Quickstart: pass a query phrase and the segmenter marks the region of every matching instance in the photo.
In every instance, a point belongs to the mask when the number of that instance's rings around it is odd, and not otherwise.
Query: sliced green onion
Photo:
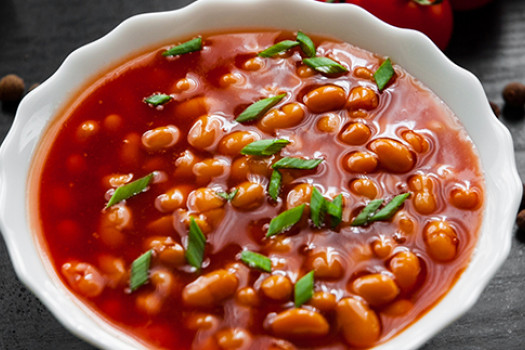
[[[310,170],[316,168],[324,159],[305,159],[293,157],[284,157],[272,165],[272,169],[297,169]]]
[[[235,197],[239,190],[237,187],[236,189],[229,193],[225,192],[216,192],[217,195],[222,198],[226,200],[227,201],[231,201]]]
[[[195,221],[193,217],[191,217],[190,220],[188,240],[187,247],[185,254],[186,259],[190,265],[198,269],[200,269],[203,261],[206,239],[199,226]]]
[[[298,31],[297,36],[296,38],[299,43],[302,50],[304,52],[306,56],[311,57],[315,57],[316,55],[316,48],[314,43],[313,42],[307,35],[300,31]]]
[[[374,78],[379,90],[382,91],[394,75],[394,71],[391,62],[390,58],[387,58],[381,65],[378,69],[374,74]]]
[[[334,198],[333,201],[327,203],[326,207],[327,213],[330,217],[330,225],[333,230],[336,227],[341,223],[342,219],[342,194],[340,194]]]
[[[267,272],[271,272],[272,267],[271,264],[271,260],[267,257],[263,255],[250,251],[244,250],[241,254],[241,261],[243,262],[251,268],[258,269]]]
[[[349,70],[343,66],[335,61],[329,58],[325,57],[313,57],[309,58],[302,59],[304,63],[311,68],[319,72],[326,74],[336,74],[345,73]]]
[[[327,206],[327,201],[319,191],[317,188],[313,187],[310,203],[310,213],[311,219],[314,225],[319,228],[323,225],[325,217]]]
[[[383,199],[377,199],[370,202],[353,221],[351,225],[356,226],[365,225],[371,222],[378,221],[387,220],[391,218],[398,210],[405,200],[410,196],[410,191],[396,196],[390,201],[381,209],[378,212],[378,209],[384,201]]]
[[[252,121],[258,119],[264,115],[268,110],[274,106],[284,98],[287,94],[281,94],[276,96],[263,99],[256,102],[247,107],[236,119],[237,122],[245,122]]]
[[[138,194],[144,191],[150,183],[153,178],[153,173],[151,173],[144,177],[132,182],[117,188],[108,202],[105,208],[109,208],[113,205]]]
[[[151,105],[156,106],[162,105],[170,101],[173,98],[169,95],[163,94],[152,94],[152,95],[144,99],[144,103],[145,102]]]
[[[351,225],[353,226],[357,226],[364,225],[368,223],[371,217],[375,212],[381,205],[383,203],[383,199],[376,199],[369,202],[352,222]]]
[[[279,152],[283,148],[291,142],[285,139],[265,139],[261,140],[255,141],[247,145],[241,150],[241,154],[248,155],[265,156],[269,156]]]
[[[202,38],[199,37],[188,41],[176,46],[169,49],[165,51],[162,55],[165,56],[174,56],[181,55],[197,51],[200,51],[202,48]]]
[[[297,41],[288,40],[284,40],[266,49],[258,54],[258,56],[263,57],[272,57],[280,53],[288,50],[301,44]]]
[[[410,195],[409,191],[408,193],[401,194],[396,196],[381,209],[370,218],[370,221],[378,221],[387,220],[391,218],[395,214],[399,208]]]
[[[277,200],[278,196],[279,196],[282,179],[282,174],[277,170],[273,170],[268,187],[268,193],[273,200]]]
[[[140,256],[132,262],[131,269],[129,284],[130,288],[132,292],[134,291],[147,282],[149,277],[149,270],[151,259],[152,253],[151,249]]]
[[[301,278],[297,282],[294,287],[294,302],[296,307],[299,307],[311,299],[314,293],[314,269]]]
[[[293,208],[283,212],[276,217],[271,220],[266,237],[270,237],[277,234],[281,233],[287,230],[297,223],[302,217],[305,206],[305,204],[301,205]]]

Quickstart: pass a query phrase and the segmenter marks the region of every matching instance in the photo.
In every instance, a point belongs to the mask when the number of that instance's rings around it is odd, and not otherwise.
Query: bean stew
[[[113,325],[151,349],[341,349],[368,348],[389,340],[423,315],[447,293],[470,260],[482,220],[484,180],[475,147],[453,112],[432,92],[392,61],[343,42],[289,31],[210,33],[145,52],[103,74],[73,100],[44,138],[33,173],[40,241],[59,278],[75,296]]]

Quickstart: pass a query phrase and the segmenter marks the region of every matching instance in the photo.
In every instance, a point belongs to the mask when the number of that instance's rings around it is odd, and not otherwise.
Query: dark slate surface
[[[16,73],[23,77],[28,85],[43,81],[55,71],[70,51],[105,34],[126,18],[137,13],[175,9],[192,2],[192,0],[110,0],[0,0],[0,77],[9,73]],[[482,82],[489,99],[503,108],[502,120],[509,128],[514,138],[517,163],[522,179],[525,174],[525,111],[504,109],[501,90],[508,82],[518,80],[525,84],[525,0],[495,0],[491,4],[479,10],[456,14],[454,36],[446,53],[453,61],[474,73]],[[470,350],[485,349],[525,349],[525,234],[514,232],[510,256],[487,288],[474,308],[426,344],[423,350],[446,349]],[[0,239],[0,349],[54,349],[87,350],[93,347],[76,338],[63,328],[45,308],[17,279],[8,256],[4,243]],[[16,105],[3,103],[0,109],[0,138],[4,138],[14,118]]]

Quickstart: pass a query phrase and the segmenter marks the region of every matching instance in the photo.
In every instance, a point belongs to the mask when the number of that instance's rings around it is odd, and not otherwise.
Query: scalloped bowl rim
[[[61,284],[30,230],[27,192],[28,178],[34,154],[43,132],[56,115],[84,84],[100,72],[129,57],[155,45],[162,45],[169,39],[175,40],[202,33],[243,29],[272,29],[298,30],[339,39],[384,56],[388,56],[434,91],[458,116],[478,149],[486,181],[484,217],[479,239],[469,265],[453,287],[432,309],[398,335],[374,349],[383,350],[417,348],[472,307],[489,281],[507,257],[510,250],[512,229],[521,197],[522,187],[515,164],[512,140],[509,132],[493,115],[480,82],[475,76],[451,62],[427,37],[416,31],[396,28],[384,23],[360,8],[352,5],[326,4],[312,0],[243,0],[242,5],[236,0],[199,0],[178,10],[138,15],[127,19],[104,37],[78,49],[68,56],[54,75],[25,97],[19,106],[13,125],[0,149],[0,227],[16,272],[19,278],[46,306],[62,324],[74,334],[96,346],[109,349],[143,349],[143,345],[114,327],[109,327],[92,311],[80,302]]]

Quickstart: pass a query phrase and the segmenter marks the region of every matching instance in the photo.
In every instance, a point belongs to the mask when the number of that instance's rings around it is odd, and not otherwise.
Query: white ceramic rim
[[[68,57],[54,75],[22,100],[13,125],[0,149],[0,227],[16,272],[21,281],[41,300],[60,322],[74,334],[96,346],[108,349],[135,349],[144,347],[115,328],[106,326],[92,311],[83,306],[58,282],[33,237],[28,222],[27,187],[32,158],[39,143],[42,131],[77,91],[98,72],[104,71],[113,64],[156,44],[162,45],[169,39],[187,38],[200,33],[241,29],[261,29],[276,28],[302,31],[343,40],[373,52],[390,57],[434,91],[459,117],[479,151],[486,181],[485,212],[479,241],[470,264],[448,294],[432,309],[418,321],[389,341],[374,348],[379,350],[402,349],[415,349],[467,311],[478,299],[482,291],[509,254],[513,224],[521,197],[522,188],[514,160],[513,143],[509,132],[493,115],[480,82],[475,76],[454,64],[426,37],[419,32],[395,28],[382,22],[356,6],[319,3],[313,0],[200,0],[176,11],[139,15],[126,20],[106,36],[75,51]]]

